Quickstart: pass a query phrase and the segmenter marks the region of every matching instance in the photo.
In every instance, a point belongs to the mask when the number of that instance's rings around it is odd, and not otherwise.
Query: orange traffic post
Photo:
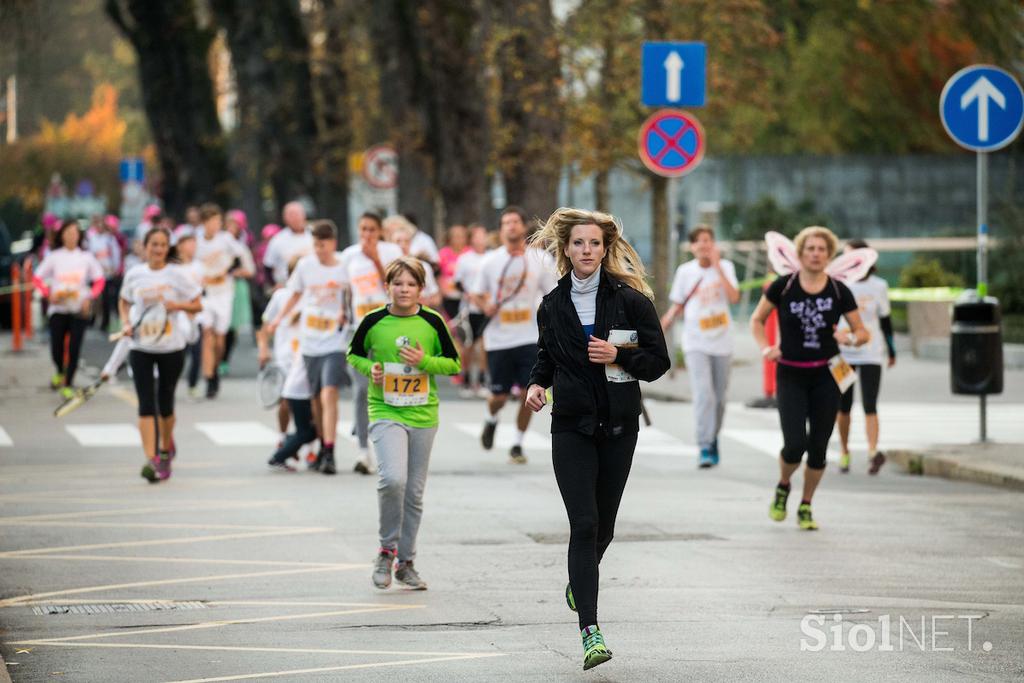
[[[775,397],[776,393],[776,361],[765,358],[763,362],[763,388],[765,397],[770,399]],[[778,339],[778,317],[777,310],[772,310],[765,323],[765,327],[766,341],[770,346],[774,346]]]
[[[17,263],[13,263],[11,267],[11,280],[14,290],[11,294],[12,336],[12,347],[14,351],[20,351],[22,348],[22,329],[21,310],[22,298],[20,290],[20,268]]]
[[[25,338],[31,340],[33,337],[33,310],[32,306],[33,292],[33,285],[32,280],[33,274],[32,259],[29,257],[24,260],[24,279],[25,283],[24,300],[24,322]]]

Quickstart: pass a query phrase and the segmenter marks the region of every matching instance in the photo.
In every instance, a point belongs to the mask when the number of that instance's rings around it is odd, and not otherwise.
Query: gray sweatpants
[[[437,427],[425,428],[415,428],[390,420],[381,420],[373,423],[368,431],[378,459],[378,487],[380,548],[396,550],[398,561],[409,561],[415,558],[416,540],[423,510],[422,502],[428,470],[430,454]]]
[[[697,440],[698,446],[703,449],[709,448],[716,439],[721,429],[725,410],[731,360],[731,356],[718,356],[696,351],[690,351],[685,354],[686,367],[690,377],[693,398]]]
[[[349,365],[349,374],[352,380],[353,399],[355,432],[361,449],[366,449],[368,445],[368,430],[369,426],[368,409],[368,390],[370,378],[359,372]]]

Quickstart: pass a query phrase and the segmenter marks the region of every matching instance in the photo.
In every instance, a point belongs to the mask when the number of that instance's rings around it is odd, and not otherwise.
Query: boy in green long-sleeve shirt
[[[431,450],[438,423],[438,402],[434,374],[455,375],[461,371],[459,356],[446,324],[438,313],[418,303],[426,278],[424,267],[414,258],[403,257],[391,263],[384,274],[392,304],[366,314],[354,335],[346,358],[351,366],[372,380],[368,395],[370,427],[369,435],[378,458],[378,495],[380,518],[380,545],[373,575],[373,583],[381,590],[390,586],[396,557],[395,580],[414,589],[425,590],[427,586],[413,567],[416,538],[422,514],[422,501]]]

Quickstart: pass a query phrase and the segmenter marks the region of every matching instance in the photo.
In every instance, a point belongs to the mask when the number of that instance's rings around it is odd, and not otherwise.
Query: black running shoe
[[[335,475],[337,471],[336,468],[333,453],[326,453],[323,458],[323,460],[319,469],[322,474],[329,475]]]
[[[527,463],[527,459],[523,452],[521,445],[514,445],[510,451],[510,462],[513,464],[523,465]]]
[[[291,472],[296,472],[295,468],[286,461],[282,461],[272,458],[267,463],[270,469],[274,471]]]
[[[497,423],[495,422],[485,422],[484,428],[481,437],[481,444],[485,450],[491,450],[493,447],[494,439]]]
[[[871,458],[868,473],[871,475],[877,475],[886,460],[885,456],[880,450]]]

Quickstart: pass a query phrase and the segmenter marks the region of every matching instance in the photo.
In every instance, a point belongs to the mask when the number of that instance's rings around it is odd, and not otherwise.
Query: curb
[[[948,479],[989,485],[1024,492],[1024,472],[1017,468],[1009,468],[996,465],[974,465],[965,463],[962,459],[920,451],[906,450],[886,450],[886,456],[892,463],[897,464],[910,474],[942,477]]]

